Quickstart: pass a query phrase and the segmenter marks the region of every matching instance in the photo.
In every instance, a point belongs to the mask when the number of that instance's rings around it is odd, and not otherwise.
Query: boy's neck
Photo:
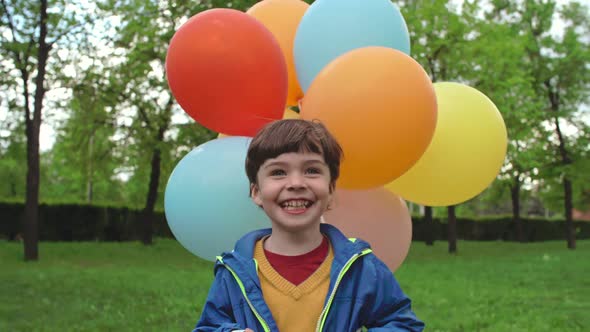
[[[323,242],[323,236],[320,231],[319,224],[318,227],[300,232],[286,232],[273,226],[271,236],[264,241],[264,249],[277,254],[288,256],[296,256],[305,254],[317,248]]]

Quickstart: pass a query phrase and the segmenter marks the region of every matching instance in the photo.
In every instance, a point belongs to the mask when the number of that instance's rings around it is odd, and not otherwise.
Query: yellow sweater
[[[280,332],[289,332],[314,331],[320,315],[322,311],[329,287],[330,280],[329,278],[330,270],[333,259],[333,253],[330,245],[327,257],[313,274],[307,279],[297,286],[285,279],[271,266],[264,253],[263,244],[263,240],[259,240],[256,244],[254,256],[258,263],[261,286],[264,299],[271,311]]]

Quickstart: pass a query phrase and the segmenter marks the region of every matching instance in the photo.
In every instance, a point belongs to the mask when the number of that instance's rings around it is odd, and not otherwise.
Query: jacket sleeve
[[[417,318],[411,308],[411,301],[402,291],[393,274],[385,264],[379,260],[375,258],[375,286],[374,301],[371,305],[370,309],[371,313],[365,323],[365,327],[371,332],[399,332],[403,331],[418,332],[423,331],[425,324]]]
[[[209,291],[207,299],[203,307],[200,318],[193,332],[228,332],[242,329],[235,321],[226,282],[227,274],[222,268],[217,273],[212,285]]]

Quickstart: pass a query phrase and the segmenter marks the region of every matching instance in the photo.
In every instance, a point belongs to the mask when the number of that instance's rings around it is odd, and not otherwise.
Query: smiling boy
[[[402,291],[390,270],[372,252],[369,245],[362,240],[348,239],[335,227],[321,223],[321,216],[331,206],[343,151],[334,138],[321,123],[302,120],[281,120],[268,125],[253,138],[246,157],[246,170],[251,186],[250,193],[253,201],[264,210],[271,221],[271,228],[251,232],[238,241],[233,251],[218,258],[215,268],[215,278],[195,331],[235,331],[244,329],[254,331],[356,331],[364,326],[370,331],[423,331],[424,325],[411,310],[411,301]]]

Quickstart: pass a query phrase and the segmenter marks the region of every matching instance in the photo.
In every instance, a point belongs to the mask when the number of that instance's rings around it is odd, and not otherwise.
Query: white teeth
[[[310,206],[311,204],[311,202],[304,200],[291,200],[281,204],[281,206],[288,209],[297,208],[306,208]]]

